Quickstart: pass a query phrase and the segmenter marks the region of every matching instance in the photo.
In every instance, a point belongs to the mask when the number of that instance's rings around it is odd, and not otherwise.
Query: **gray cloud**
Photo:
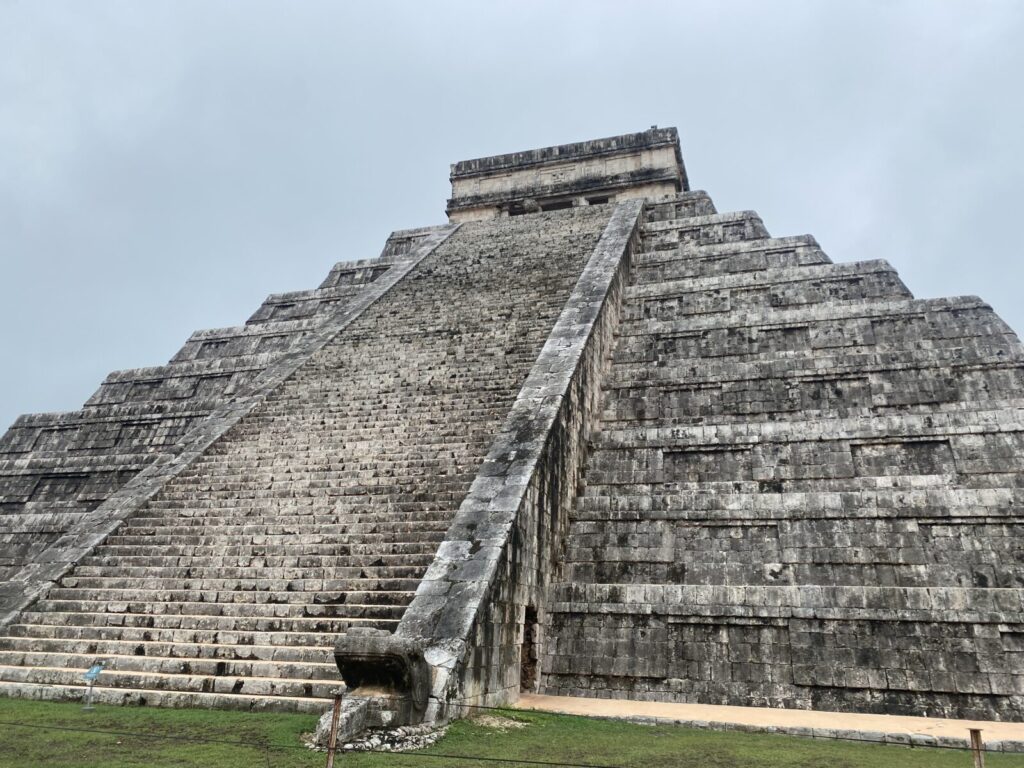
[[[1014,227],[1022,196],[1024,111],[1019,95],[1024,67],[1024,7],[1015,2],[569,2],[468,3],[216,2],[37,2],[0,0],[0,360],[0,421],[6,426],[19,412],[76,409],[109,370],[163,363],[194,329],[242,323],[267,293],[313,287],[335,261],[376,255],[389,230],[442,222],[450,161],[643,129],[652,124],[679,126],[691,183],[710,192],[721,210],[756,208],[774,234],[814,233],[834,260],[888,258],[918,296],[979,294],[1018,330],[1024,330],[1024,308],[1017,296],[1024,275]]]

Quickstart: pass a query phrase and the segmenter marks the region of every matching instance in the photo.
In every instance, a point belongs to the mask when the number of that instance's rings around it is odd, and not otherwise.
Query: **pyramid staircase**
[[[421,233],[395,233],[379,258],[337,264],[318,289],[270,296],[244,326],[195,332],[168,365],[112,372],[80,411],[68,412],[21,415],[0,440],[0,588],[75,524],[182,439],[225,401],[243,395],[257,376],[274,362],[301,345],[307,336],[390,268]]]
[[[58,584],[8,626],[0,640],[0,694],[38,698],[79,698],[82,672],[98,657],[108,661],[96,697],[103,702],[320,711],[341,679],[330,653],[337,634],[355,626],[394,630],[476,470],[607,220],[609,207],[589,211],[544,214],[541,220],[508,220],[465,225],[284,382],[76,566]],[[217,365],[239,364],[269,335],[305,328],[317,314],[311,302],[334,300],[339,290],[328,286],[316,294],[274,296],[244,328],[232,333],[209,332],[195,336],[167,370],[193,371],[206,365],[203,350],[214,341]],[[117,376],[101,388],[101,400],[125,382]]]

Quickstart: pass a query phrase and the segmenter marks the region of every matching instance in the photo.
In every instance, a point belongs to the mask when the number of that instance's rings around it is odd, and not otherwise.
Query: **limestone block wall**
[[[451,222],[481,220],[526,212],[524,205],[546,210],[548,205],[583,205],[669,195],[689,189],[675,128],[653,128],[644,132],[465,161],[454,164],[451,169],[452,197],[448,202],[447,213]]]
[[[811,237],[771,238],[754,213],[695,215],[666,201],[649,206],[603,395],[602,418],[575,506],[560,574],[551,594],[541,686],[547,693],[1014,719],[1024,716],[1022,481],[1024,474],[1024,353],[1015,334],[976,297],[916,301],[884,261],[832,265]]]

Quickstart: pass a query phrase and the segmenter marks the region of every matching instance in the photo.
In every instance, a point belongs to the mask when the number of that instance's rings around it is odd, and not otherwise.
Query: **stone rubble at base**
[[[363,731],[359,738],[348,741],[339,741],[336,749],[342,751],[390,751],[401,752],[422,749],[432,745],[442,738],[447,731],[447,726],[439,726],[430,722],[418,725],[407,725],[392,729],[380,728]],[[316,751],[326,751],[330,740],[330,731],[332,712],[328,711],[320,718],[316,731],[307,742],[307,746]]]
[[[243,327],[197,332],[167,366],[112,373],[80,412],[22,416],[0,440],[0,651],[0,695],[73,700],[81,696],[81,672],[98,656],[109,660],[96,694],[99,702],[323,712],[340,680],[334,656],[360,680],[365,726],[441,722],[460,713],[460,704],[506,704],[517,697],[525,659],[530,689],[549,694],[1019,720],[1024,716],[1024,542],[1020,514],[1024,485],[1024,351],[1014,333],[977,297],[916,300],[885,261],[833,264],[810,235],[772,238],[755,212],[718,213],[706,193],[689,190],[674,128],[457,163],[449,212],[461,225],[395,232],[379,259],[337,265],[319,289],[271,296]]]

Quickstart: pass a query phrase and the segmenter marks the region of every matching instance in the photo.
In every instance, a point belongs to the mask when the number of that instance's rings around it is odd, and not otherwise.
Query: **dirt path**
[[[930,737],[941,743],[950,739],[967,740],[969,728],[980,728],[985,743],[1011,741],[1021,743],[1014,751],[1024,748],[1024,723],[960,720],[950,719],[732,706],[653,702],[626,700],[534,695],[523,694],[517,704],[518,708],[577,715],[629,719],[659,719],[694,726],[737,725],[804,735],[858,737],[873,740],[908,741],[911,735],[916,736],[915,741],[928,742]]]

